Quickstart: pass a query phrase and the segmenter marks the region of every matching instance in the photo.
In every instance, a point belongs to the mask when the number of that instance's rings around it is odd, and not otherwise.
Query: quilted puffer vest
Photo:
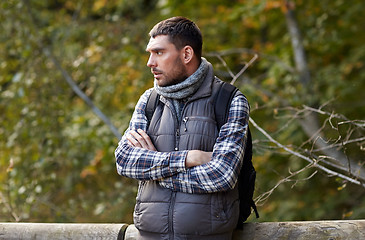
[[[139,229],[142,239],[201,239],[221,239],[231,239],[231,234],[237,223],[239,211],[239,197],[237,188],[229,191],[209,194],[192,194],[174,191],[163,187],[156,181],[142,181],[139,186],[134,215],[135,226]],[[218,134],[215,118],[213,97],[218,85],[213,81],[221,81],[214,78],[213,73],[209,72],[201,87],[185,104],[182,111],[182,121],[178,121],[171,101],[161,97],[150,123],[148,132],[157,150],[165,152],[197,149],[205,151],[212,151]]]

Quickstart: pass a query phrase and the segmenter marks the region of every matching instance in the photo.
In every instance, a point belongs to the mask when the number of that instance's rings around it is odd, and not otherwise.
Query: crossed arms
[[[131,146],[136,147],[142,148],[153,151],[157,151],[150,138],[147,134],[146,132],[141,129],[137,129],[139,130],[131,130],[127,136],[126,137],[128,141],[128,142]],[[210,161],[212,156],[212,152],[206,152],[199,150],[190,150],[187,154],[185,161],[185,167],[188,168],[201,165],[206,163]]]
[[[213,152],[204,152],[199,150],[164,152],[157,152],[149,137],[146,133],[147,123],[144,110],[150,91],[148,89],[141,97],[137,104],[128,128],[119,143],[115,153],[117,170],[120,175],[144,181],[151,180],[159,181],[160,186],[178,191],[190,193],[205,193],[221,191],[225,191],[234,188],[237,180],[242,163],[243,156],[245,148],[249,109],[247,100],[241,93],[237,93],[233,99],[230,107],[228,121],[221,128],[219,135],[213,148]]]

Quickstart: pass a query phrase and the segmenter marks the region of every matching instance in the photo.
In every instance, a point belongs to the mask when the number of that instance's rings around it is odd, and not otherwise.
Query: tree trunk
[[[300,120],[300,123],[307,136],[315,140],[315,144],[318,149],[325,149],[321,152],[338,164],[338,169],[344,170],[359,179],[365,182],[365,169],[354,161],[350,159],[343,153],[335,149],[330,147],[325,138],[321,133],[319,121],[316,113],[310,113]],[[291,38],[296,68],[301,83],[307,90],[308,95],[313,91],[310,89],[311,81],[310,71],[308,70],[306,57],[299,28],[294,12],[294,3],[291,1],[286,1],[286,10],[285,14],[288,30]]]

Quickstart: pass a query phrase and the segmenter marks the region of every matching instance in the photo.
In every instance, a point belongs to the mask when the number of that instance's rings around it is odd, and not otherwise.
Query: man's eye
[[[159,51],[155,53],[158,55],[162,55],[164,53],[160,51]]]

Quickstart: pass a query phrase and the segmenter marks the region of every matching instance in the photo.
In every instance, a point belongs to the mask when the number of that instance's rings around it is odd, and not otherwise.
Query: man
[[[239,201],[237,183],[245,148],[249,114],[249,105],[243,94],[237,91],[230,106],[228,119],[218,133],[214,110],[214,94],[219,87],[219,80],[214,76],[212,65],[201,57],[202,45],[202,36],[198,27],[191,21],[182,17],[174,17],[156,24],[150,33],[150,39],[146,49],[150,56],[147,63],[154,77],[154,88],[147,90],[138,101],[129,126],[115,151],[117,170],[120,175],[140,180],[134,213],[134,223],[139,232],[140,239],[231,239],[238,220],[239,210]],[[159,94],[159,101],[150,122],[146,116],[146,105],[153,90]]]

